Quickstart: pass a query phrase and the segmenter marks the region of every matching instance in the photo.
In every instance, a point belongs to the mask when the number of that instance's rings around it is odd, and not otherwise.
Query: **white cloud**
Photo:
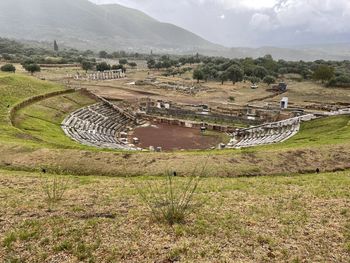
[[[270,8],[274,7],[278,0],[210,0],[208,1],[218,2],[222,4],[225,7],[229,9],[240,8],[244,8],[256,10]]]
[[[350,4],[349,0],[300,0],[280,0],[280,3],[274,6],[274,8],[268,10],[264,13],[257,13],[252,16],[251,23],[255,28],[259,28],[263,30],[267,29],[267,22],[269,22],[272,30],[279,28],[296,28],[300,32],[325,33],[323,34],[350,31],[350,26],[348,22],[350,19]]]
[[[250,26],[254,28],[258,28],[263,30],[267,30],[271,29],[272,26],[270,16],[269,16],[265,14],[259,13],[255,13],[252,17],[250,22]]]
[[[226,18],[225,14],[223,14],[218,17],[223,20]]]

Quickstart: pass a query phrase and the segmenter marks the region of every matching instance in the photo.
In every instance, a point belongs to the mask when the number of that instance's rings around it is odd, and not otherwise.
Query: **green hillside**
[[[152,48],[188,49],[199,48],[212,48],[216,46],[192,33],[173,25],[159,22],[143,13],[139,11],[114,4],[112,5],[96,5],[86,0],[33,0],[29,1],[25,0],[4,0],[0,2],[0,36],[24,39],[52,41],[56,38],[60,43],[77,48],[103,50],[101,49],[114,50],[126,48],[134,48],[148,50]]]
[[[8,74],[0,73],[0,142],[3,143],[10,143],[14,141],[27,142],[26,138],[28,138],[24,132],[20,130],[16,129],[11,125],[10,116],[10,110],[17,104],[24,100],[34,96],[47,93],[62,90],[64,89],[59,85],[37,80],[36,78],[24,76],[17,74]]]
[[[4,144],[48,147],[52,146],[85,148],[82,145],[75,143],[67,137],[60,128],[60,124],[64,118],[68,113],[86,105],[93,104],[95,101],[85,96],[75,93],[65,94],[58,96],[31,103],[23,108],[13,112],[11,124],[11,110],[20,103],[36,96],[65,90],[63,87],[57,84],[18,74],[8,74],[0,73],[0,94],[1,98],[0,103],[0,143]]]

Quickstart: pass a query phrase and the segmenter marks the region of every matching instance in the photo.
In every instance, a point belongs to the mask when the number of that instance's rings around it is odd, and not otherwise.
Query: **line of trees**
[[[310,80],[319,81],[329,86],[342,87],[350,87],[350,61],[330,61],[318,60],[313,62],[297,61],[274,60],[270,54],[256,59],[251,58],[235,59],[231,59],[220,57],[210,57],[197,54],[193,56],[171,56],[165,55],[156,57],[154,56],[148,59],[147,64],[149,69],[165,70],[165,74],[172,75],[168,72],[175,72],[187,65],[194,67],[193,74],[193,78],[199,82],[201,80],[207,81],[212,80],[221,82],[222,84],[227,81],[235,83],[244,80],[254,83],[258,83],[263,82],[269,84],[274,83],[279,76],[287,74],[297,74],[301,80]]]

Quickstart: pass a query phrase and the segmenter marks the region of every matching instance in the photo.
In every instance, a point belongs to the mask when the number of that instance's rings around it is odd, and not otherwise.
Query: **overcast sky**
[[[346,42],[350,42],[350,0],[89,0],[96,3],[117,3],[138,9],[163,22],[169,22],[189,30],[213,42],[228,46],[287,46]]]

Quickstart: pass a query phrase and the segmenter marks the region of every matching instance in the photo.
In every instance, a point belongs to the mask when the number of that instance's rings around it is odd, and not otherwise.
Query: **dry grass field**
[[[350,103],[350,93],[349,89],[341,88],[328,88],[324,87],[319,84],[311,82],[301,82],[289,81],[289,88],[287,92],[281,95],[277,96],[271,100],[265,100],[271,102],[278,103],[282,97],[288,97],[293,106],[303,107],[312,103],[323,103],[327,104],[336,103]]]
[[[170,226],[153,218],[149,210],[138,193],[137,188],[149,184],[161,186],[162,179],[153,177],[125,178],[64,176],[69,183],[61,201],[49,208],[46,198],[45,189],[54,176],[35,173],[15,172],[0,170],[0,234],[1,238],[0,257],[3,262],[350,262],[350,221],[349,198],[350,176],[349,172],[287,176],[244,178],[233,179],[225,178],[205,178],[200,181],[198,190],[194,196],[194,200],[206,200],[204,204],[196,207],[193,213],[187,216],[184,223]],[[175,180],[185,181],[186,177]]]

